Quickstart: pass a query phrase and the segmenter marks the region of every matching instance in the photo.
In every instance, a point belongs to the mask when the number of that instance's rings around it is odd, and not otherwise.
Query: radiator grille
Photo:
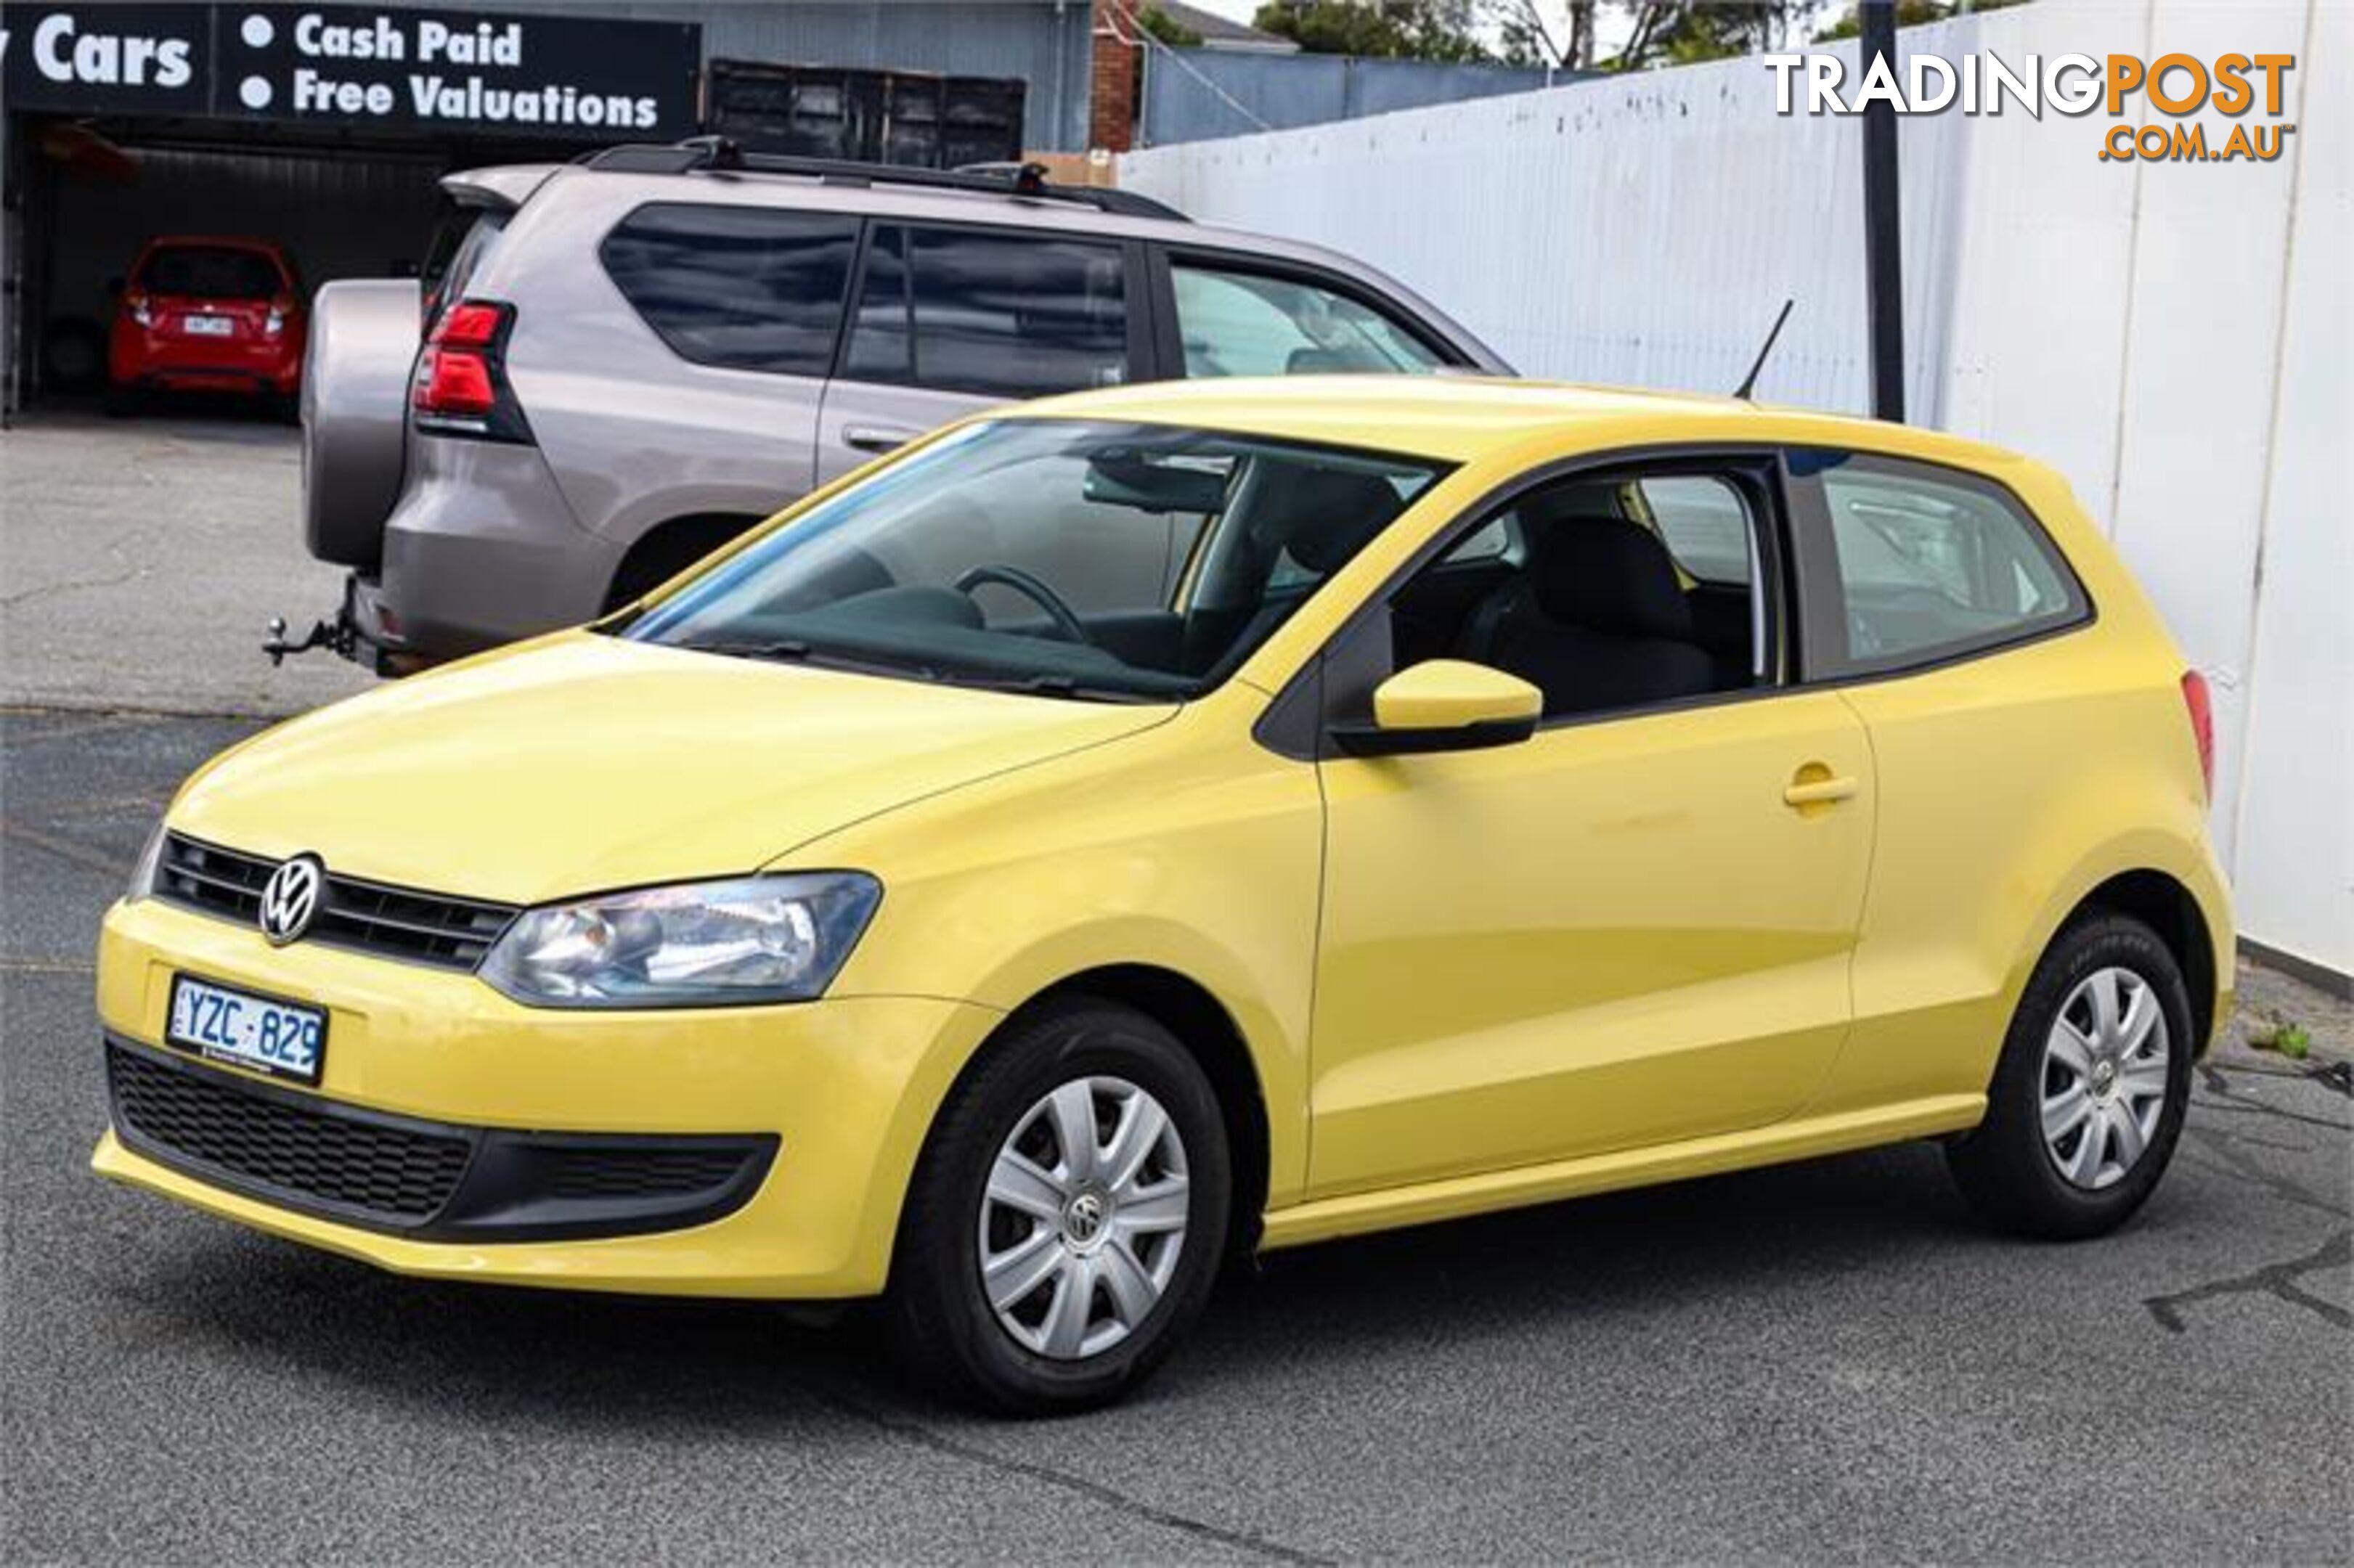
[[[514,906],[388,886],[345,876],[328,871],[321,911],[304,939],[432,966],[472,971],[516,915]],[[262,887],[280,863],[174,834],[168,834],[154,892],[167,902],[248,924],[257,923]]]

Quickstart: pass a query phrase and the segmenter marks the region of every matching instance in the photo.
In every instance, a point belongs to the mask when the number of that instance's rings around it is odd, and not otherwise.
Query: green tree
[[[1575,70],[1626,71],[1734,57],[1779,47],[1794,27],[1818,8],[1818,0],[1486,0],[1486,10],[1508,58]],[[1627,41],[1615,54],[1604,55],[1600,44],[1605,13],[1618,23]]]
[[[1147,4],[1135,12],[1137,21],[1141,29],[1164,45],[1180,48],[1199,47],[1204,41],[1203,35],[1177,20],[1159,5]]]
[[[1940,22],[1962,13],[1990,11],[2021,4],[2026,0],[1896,0],[1896,26],[1904,27]],[[1851,0],[1843,14],[1832,25],[1818,31],[1812,40],[1819,44],[1857,37],[1861,30],[1860,6]]]
[[[1482,0],[1267,0],[1253,18],[1257,28],[1295,40],[1305,52],[1459,62],[1492,60],[1495,56],[1478,35],[1486,7]]]

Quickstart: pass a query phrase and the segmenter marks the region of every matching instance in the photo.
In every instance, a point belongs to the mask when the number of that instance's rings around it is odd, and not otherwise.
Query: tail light
[[[2180,685],[2196,746],[2205,789],[2209,799],[2212,799],[2214,770],[2214,745],[2211,704],[2209,687],[2203,676],[2197,670],[2187,670],[2181,677]]]
[[[276,336],[282,333],[287,316],[291,310],[291,302],[282,297],[272,299],[270,302],[263,327],[266,335]]]
[[[525,443],[533,438],[504,370],[503,355],[514,322],[514,307],[502,302],[465,300],[443,312],[430,333],[414,375],[410,402],[416,428],[430,433]]]
[[[143,328],[152,327],[154,321],[148,296],[143,291],[135,291],[124,295],[124,303],[130,316],[135,324]]]

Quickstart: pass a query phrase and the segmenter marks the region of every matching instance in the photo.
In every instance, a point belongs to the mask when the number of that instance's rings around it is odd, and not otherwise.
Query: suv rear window
[[[658,203],[636,210],[606,238],[599,253],[609,277],[640,315],[673,352],[695,364],[822,377],[830,369],[860,222],[849,216],[745,207]]]
[[[1130,378],[1125,268],[1122,247],[1056,237],[878,224],[870,242],[844,373],[853,378],[1017,398],[1119,384]]]
[[[422,321],[429,330],[445,302],[462,298],[472,278],[492,251],[509,217],[503,211],[460,209],[438,227],[420,273]]]
[[[177,246],[151,251],[141,270],[137,285],[154,294],[229,300],[266,300],[287,291],[287,281],[275,261],[265,254],[243,249],[212,246]]]

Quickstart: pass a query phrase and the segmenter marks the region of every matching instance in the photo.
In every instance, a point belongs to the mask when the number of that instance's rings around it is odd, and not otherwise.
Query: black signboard
[[[243,121],[492,137],[548,136],[571,141],[673,139],[695,128],[700,25],[339,5],[0,4],[0,94],[9,111]]]

